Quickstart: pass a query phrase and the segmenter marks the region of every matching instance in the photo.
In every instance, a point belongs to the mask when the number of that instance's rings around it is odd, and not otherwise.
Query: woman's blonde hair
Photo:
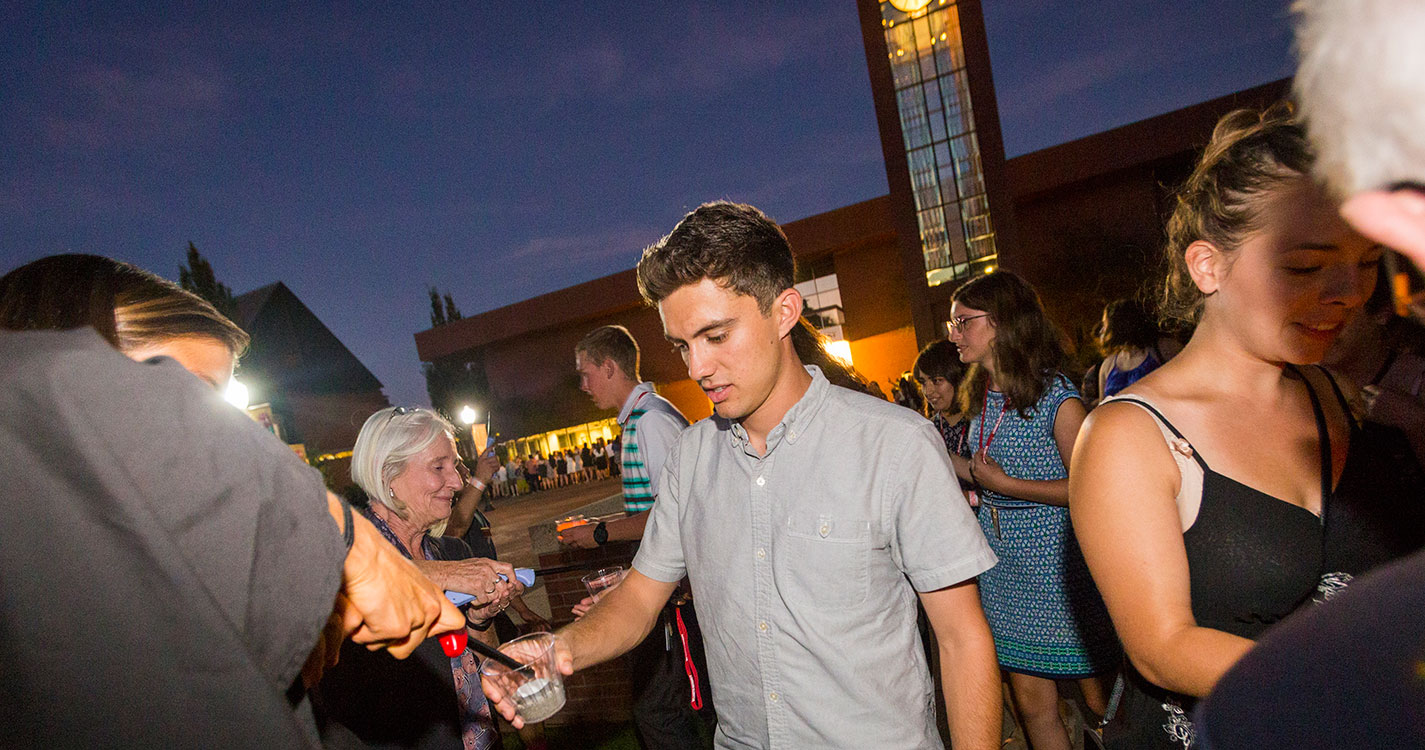
[[[1229,255],[1239,248],[1245,237],[1257,229],[1264,196],[1288,181],[1309,174],[1314,157],[1302,128],[1288,105],[1282,102],[1262,112],[1244,109],[1230,112],[1219,120],[1198,164],[1174,197],[1174,209],[1166,225],[1165,259],[1167,267],[1158,314],[1169,329],[1178,324],[1197,325],[1205,297],[1190,276],[1184,252],[1190,244],[1202,240]]]

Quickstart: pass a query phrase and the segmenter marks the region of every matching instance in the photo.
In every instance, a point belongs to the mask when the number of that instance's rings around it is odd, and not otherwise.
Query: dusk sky
[[[429,3],[415,13],[387,4],[324,6],[302,2],[277,11],[244,4],[4,3],[0,20],[0,272],[53,252],[110,254],[174,279],[191,240],[237,294],[278,280],[285,282],[382,381],[393,404],[428,404],[412,334],[429,327],[428,285],[450,292],[467,315],[625,269],[687,211],[706,200],[724,197],[756,204],[783,222],[888,193],[855,2],[723,2]],[[1163,2],[1136,0],[983,0],[1007,154],[1025,153],[1289,75],[1292,65],[1286,0]]]

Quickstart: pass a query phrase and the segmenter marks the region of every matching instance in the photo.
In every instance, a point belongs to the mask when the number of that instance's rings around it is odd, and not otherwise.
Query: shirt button
[[[765,478],[760,476],[756,480],[756,484],[759,486],[765,486]]]
[[[819,532],[822,537],[826,537],[829,532],[829,525],[825,524],[822,524],[819,530]]]
[[[764,559],[766,555],[765,549],[759,548],[756,552],[756,556],[760,559]]]
[[[773,692],[769,694],[769,698],[772,702],[776,702],[779,700],[779,696],[777,692]]]
[[[764,622],[759,622],[758,627],[759,631],[766,632],[768,628],[767,622],[763,621]]]

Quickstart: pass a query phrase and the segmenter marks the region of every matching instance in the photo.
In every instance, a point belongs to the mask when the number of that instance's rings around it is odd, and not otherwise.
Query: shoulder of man
[[[913,432],[931,424],[929,420],[914,410],[874,396],[838,386],[832,385],[829,389],[825,401],[822,405],[822,418],[840,421],[849,421],[861,426],[862,430],[869,429],[881,430],[891,433],[904,433]]]

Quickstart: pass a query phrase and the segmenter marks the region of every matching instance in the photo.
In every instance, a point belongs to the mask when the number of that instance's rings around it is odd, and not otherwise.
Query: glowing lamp
[[[224,394],[225,400],[239,409],[246,410],[249,404],[249,392],[246,386],[240,382],[235,378],[231,378]]]
[[[849,341],[845,340],[837,340],[826,343],[826,351],[833,357],[850,366],[854,365]]]

